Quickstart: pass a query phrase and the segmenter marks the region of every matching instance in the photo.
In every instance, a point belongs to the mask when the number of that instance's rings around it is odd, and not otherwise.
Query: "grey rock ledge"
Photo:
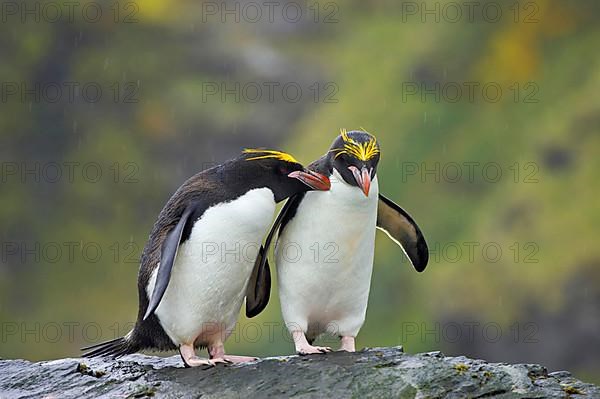
[[[0,398],[78,398],[87,397],[116,398],[137,398],[153,396],[163,398],[252,398],[256,397],[335,398],[357,397],[364,398],[600,398],[600,387],[579,381],[564,371],[550,373],[541,365],[489,363],[464,357],[446,357],[439,352],[411,355],[403,353],[402,347],[365,349],[356,353],[331,353],[322,355],[273,357],[242,365],[220,365],[209,369],[183,368],[179,355],[166,358],[138,354],[127,356],[117,360],[103,359],[64,359],[34,363],[23,360],[0,360]]]

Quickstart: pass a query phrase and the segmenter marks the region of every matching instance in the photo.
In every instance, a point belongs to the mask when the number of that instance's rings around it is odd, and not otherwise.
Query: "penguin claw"
[[[204,359],[197,357],[194,356],[184,360],[184,363],[186,367],[193,367],[208,366],[203,368],[206,369],[211,368],[216,366],[216,364],[214,360]]]
[[[232,362],[229,360],[225,358],[215,358],[208,360],[213,364],[211,365],[215,366],[219,363],[227,364],[231,364]]]
[[[330,352],[333,350],[329,347],[312,346],[308,346],[302,347],[297,350],[298,354],[302,356],[313,354],[321,354],[325,353]]]
[[[243,363],[256,361],[260,358],[247,356],[229,355],[225,355],[224,358],[226,360],[230,363],[236,364],[237,363]]]

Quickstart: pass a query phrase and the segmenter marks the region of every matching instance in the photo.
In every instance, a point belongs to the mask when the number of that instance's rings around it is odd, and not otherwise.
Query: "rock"
[[[572,398],[587,397],[600,398],[600,387],[578,381],[563,371],[549,374],[543,366],[529,364],[498,364],[462,357],[446,357],[439,352],[413,355],[404,354],[401,347],[389,348],[371,348],[355,353],[340,352],[302,357],[296,356],[273,357],[242,365],[220,365],[207,369],[184,368],[178,355],[164,358],[139,354],[131,355],[113,361],[109,359],[65,359],[34,363],[22,360],[0,360],[0,398],[80,398],[84,397],[125,398],[157,397],[176,398],[204,397],[209,398],[297,397],[302,398],[322,397],[339,398],[351,397],[370,398]]]

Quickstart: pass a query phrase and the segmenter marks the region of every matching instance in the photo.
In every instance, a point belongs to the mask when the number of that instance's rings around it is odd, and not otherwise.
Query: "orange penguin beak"
[[[354,166],[347,167],[350,169],[358,185],[366,196],[368,197],[370,189],[371,181],[371,177],[369,172],[364,165],[361,170]]]
[[[306,169],[302,171],[295,171],[288,174],[288,177],[295,178],[299,180],[308,186],[315,190],[324,191],[328,191],[331,187],[330,181],[328,177],[318,173]]]

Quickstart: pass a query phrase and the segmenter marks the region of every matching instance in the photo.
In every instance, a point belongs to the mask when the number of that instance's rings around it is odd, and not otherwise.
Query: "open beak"
[[[324,191],[328,191],[331,187],[330,181],[328,177],[318,173],[305,169],[301,171],[295,171],[288,174],[288,177],[297,179],[305,184],[315,190]]]
[[[360,170],[354,166],[347,167],[350,169],[358,185],[366,196],[368,197],[371,183],[371,179],[370,174],[366,167],[364,167]]]

